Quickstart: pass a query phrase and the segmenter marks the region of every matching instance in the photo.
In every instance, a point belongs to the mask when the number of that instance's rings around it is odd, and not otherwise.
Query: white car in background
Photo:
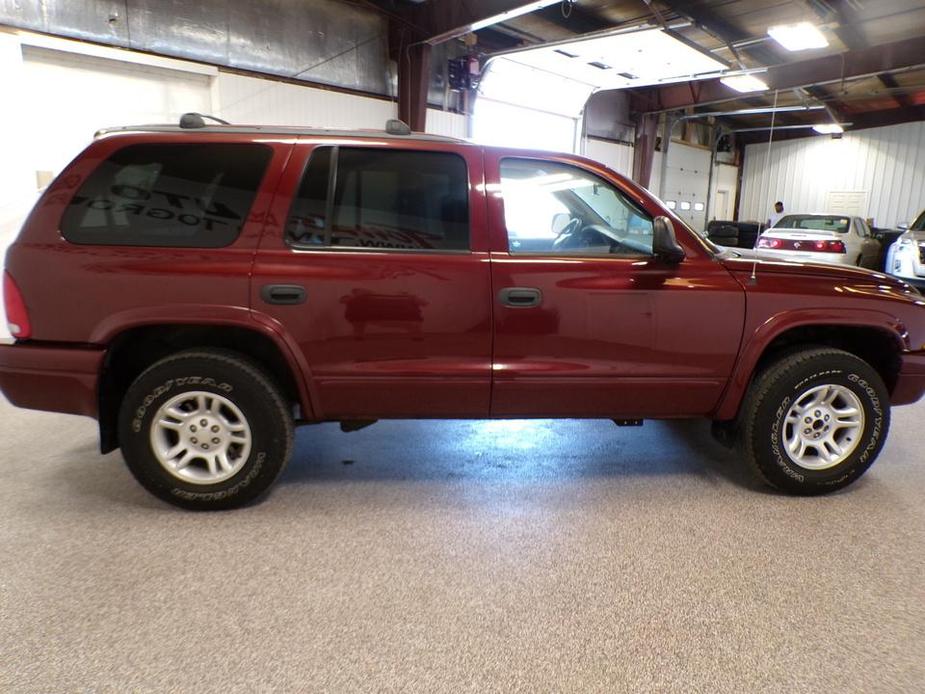
[[[852,265],[876,270],[881,251],[881,247],[865,221],[858,217],[827,214],[788,214],[781,218],[773,227],[766,230],[758,237],[757,246],[762,256],[786,259]]]
[[[925,289],[925,212],[924,210],[910,226],[889,248],[885,265],[886,272],[900,278],[921,289]]]

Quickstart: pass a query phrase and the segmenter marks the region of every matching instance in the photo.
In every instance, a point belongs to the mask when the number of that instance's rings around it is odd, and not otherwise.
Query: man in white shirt
[[[768,228],[775,226],[778,221],[784,216],[784,206],[781,201],[777,201],[774,206],[774,212],[770,216],[768,223]]]

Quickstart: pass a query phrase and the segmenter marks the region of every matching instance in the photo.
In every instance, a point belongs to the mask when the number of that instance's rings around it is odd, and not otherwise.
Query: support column
[[[647,189],[650,183],[655,150],[659,114],[645,113],[637,117],[636,126],[632,177],[635,182]]]
[[[410,126],[411,130],[425,132],[426,124],[427,92],[430,79],[431,57],[431,47],[427,42],[402,48],[396,59],[398,63],[398,117]]]

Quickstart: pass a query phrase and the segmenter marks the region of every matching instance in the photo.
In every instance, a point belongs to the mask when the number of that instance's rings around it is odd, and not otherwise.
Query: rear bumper
[[[9,341],[0,341],[0,390],[12,404],[23,408],[84,415],[96,418],[98,414],[97,381],[105,352],[103,348],[52,346],[47,344],[13,343]]]
[[[910,404],[919,400],[925,392],[925,351],[920,351],[902,354],[902,364],[896,385],[891,396],[891,404],[896,405]]]

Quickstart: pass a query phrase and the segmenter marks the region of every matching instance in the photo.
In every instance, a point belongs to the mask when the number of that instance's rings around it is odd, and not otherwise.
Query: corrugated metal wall
[[[769,163],[767,144],[749,145],[746,149],[739,219],[766,219],[775,200],[784,201],[786,210],[796,212],[825,211],[829,192],[834,191],[865,191],[867,195],[867,217],[873,217],[876,226],[889,227],[911,220],[925,205],[925,123],[919,122],[845,133],[841,140],[823,136],[773,143]]]
[[[394,78],[390,71],[387,50],[387,22],[383,15],[359,3],[330,0],[281,0],[253,3],[206,0],[183,2],[174,0],[39,0],[0,0],[0,24],[159,54],[356,89],[386,95],[395,93]]]

